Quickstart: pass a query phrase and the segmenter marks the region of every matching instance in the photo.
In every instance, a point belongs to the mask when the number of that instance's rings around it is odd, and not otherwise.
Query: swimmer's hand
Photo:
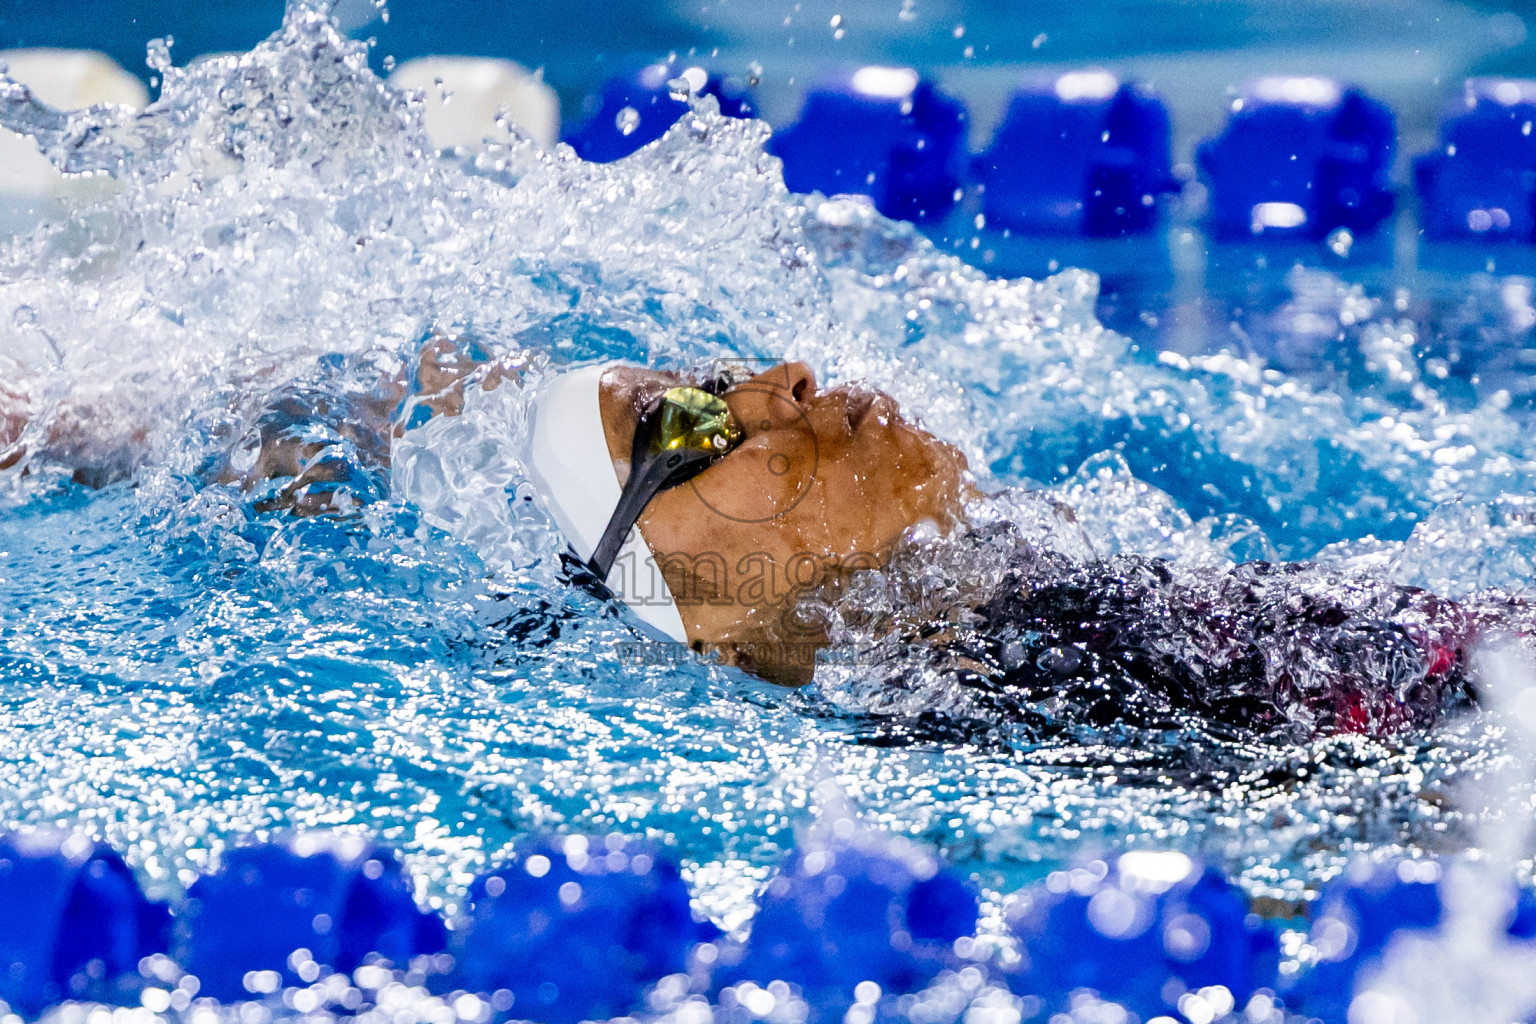
[[[422,348],[413,378],[398,376],[390,382],[395,397],[392,433],[395,438],[437,416],[459,416],[463,410],[466,390],[473,385],[487,391],[494,390],[503,380],[519,378],[527,367],[527,357],[520,353],[493,359],[471,341],[436,333]]]
[[[25,449],[21,442],[21,437],[30,417],[30,404],[24,395],[0,381],[0,470],[12,468],[25,454]]]

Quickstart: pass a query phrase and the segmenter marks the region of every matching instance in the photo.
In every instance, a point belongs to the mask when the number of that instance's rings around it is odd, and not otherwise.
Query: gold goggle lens
[[[657,425],[650,442],[650,453],[654,455],[665,451],[690,450],[722,456],[741,442],[743,435],[727,404],[722,398],[694,387],[675,387],[663,394]]]

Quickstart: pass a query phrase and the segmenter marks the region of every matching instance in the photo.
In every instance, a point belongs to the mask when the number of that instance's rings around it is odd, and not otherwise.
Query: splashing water
[[[1478,780],[1491,812],[1480,829],[1480,857],[1455,863],[1444,887],[1445,919],[1435,932],[1404,933],[1392,939],[1379,968],[1363,980],[1350,1004],[1349,1017],[1369,1024],[1429,1020],[1471,1024],[1492,1020],[1528,1020],[1536,1007],[1536,950],[1530,943],[1511,939],[1504,930],[1514,908],[1507,880],[1518,864],[1531,854],[1532,771],[1536,764],[1536,677],[1527,658],[1509,648],[1493,647],[1485,652],[1486,702],[1510,737],[1506,753]]]
[[[250,456],[264,409],[298,390],[345,406],[409,364],[432,331],[467,332],[493,356],[522,355],[534,381],[550,367],[603,358],[679,367],[724,355],[806,359],[825,381],[867,380],[963,449],[994,496],[982,512],[1069,559],[1139,552],[1190,567],[1315,554],[1332,565],[1461,597],[1497,588],[1530,594],[1536,442],[1523,404],[1437,376],[1411,322],[1348,289],[1306,281],[1307,315],[1342,325],[1360,358],[1337,367],[1294,346],[1281,358],[1147,356],[1094,319],[1095,277],[1076,270],[1039,282],[990,280],[857,202],[788,195],[760,123],[723,118],[706,98],[660,141],[617,165],[588,164],[525,140],[439,155],[425,141],[418,101],[385,88],[322,12],[296,3],[277,34],[251,52],[165,69],[162,97],[146,111],[48,111],[14,83],[0,84],[0,123],[30,134],[63,170],[112,176],[116,192],[0,247],[0,589],[3,640],[0,824],[79,827],[113,841],[162,895],[174,896],[237,835],[299,825],[367,830],[402,848],[435,907],[454,908],[470,876],[528,829],[625,830],[680,843],[704,910],[739,929],[753,888],[817,809],[827,779],[875,824],[934,843],[996,894],[1083,850],[1121,844],[1177,846],[1227,867],[1255,892],[1293,900],[1355,852],[1452,851],[1474,842],[1486,801],[1459,782],[1506,757],[1502,729],[1478,715],[1387,741],[1340,736],[1305,745],[1188,735],[1164,744],[1117,744],[1098,734],[974,744],[907,725],[944,710],[953,691],[916,691],[880,708],[838,671],[807,692],[784,692],[718,667],[622,665],[613,648],[629,627],[556,579],[557,537],[522,470],[527,411],[520,387],[469,393],[462,417],[434,419],[395,442],[391,481],[349,517],[305,520],[260,514],[212,470]],[[983,558],[958,568],[982,583],[1000,566]],[[1078,524],[1064,525],[1048,498],[1077,507]]]

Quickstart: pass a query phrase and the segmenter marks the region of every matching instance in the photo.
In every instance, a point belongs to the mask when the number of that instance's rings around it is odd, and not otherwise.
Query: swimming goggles
[[[598,580],[606,580],[623,543],[650,501],[660,492],[691,479],[740,444],[744,436],[727,403],[710,389],[695,387],[672,387],[652,402],[641,412],[632,447],[630,472],[613,513],[594,552],[586,565]]]

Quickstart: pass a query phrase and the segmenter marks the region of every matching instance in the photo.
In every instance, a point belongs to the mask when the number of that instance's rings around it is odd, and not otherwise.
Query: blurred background
[[[1536,0],[1473,3],[1453,0],[798,0],[388,0],[338,0],[336,14],[354,36],[376,40],[372,60],[378,69],[429,53],[504,57],[541,72],[570,112],[604,75],[642,58],[717,54],[724,67],[760,68],[759,106],[774,124],[793,119],[804,83],[829,65],[909,63],[970,104],[974,145],[986,140],[1021,70],[1049,72],[1091,64],[1146,81],[1165,97],[1173,114],[1176,159],[1187,161],[1194,142],[1219,128],[1232,93],[1247,79],[1270,73],[1325,75],[1362,85],[1398,112],[1402,152],[1415,152],[1432,139],[1436,114],[1468,74],[1529,74],[1536,65],[1536,46],[1526,26],[1536,13]],[[173,37],[172,59],[182,64],[201,54],[248,49],[280,24],[284,0],[0,0],[0,48],[63,47],[101,50],[149,82],[144,46],[151,38]]]
[[[1088,238],[1077,232],[1010,232],[985,218],[975,189],[949,213],[921,224],[934,242],[994,275],[1039,277],[1075,265],[1099,274],[1098,315],[1151,349],[1195,353],[1231,348],[1277,358],[1273,337],[1291,337],[1295,319],[1332,321],[1356,289],[1424,322],[1425,338],[1454,340],[1474,327],[1478,344],[1536,355],[1536,339],[1524,311],[1462,309],[1472,291],[1503,295],[1506,275],[1536,276],[1535,227],[1519,223],[1501,239],[1465,229],[1465,207],[1495,205],[1473,194],[1453,196],[1461,238],[1428,245],[1415,214],[1414,157],[1437,149],[1441,118],[1464,108],[1463,81],[1471,76],[1536,77],[1535,0],[708,0],[337,0],[333,14],[352,37],[373,41],[369,59],[382,76],[426,54],[488,57],[514,61],[555,91],[544,103],[553,119],[540,141],[584,118],[583,102],[608,80],[673,55],[755,83],[755,109],[781,133],[799,117],[806,90],[832,72],[873,64],[909,65],[970,110],[962,150],[985,150],[1021,81],[1097,67],[1145,84],[1165,102],[1171,124],[1172,191],[1157,201],[1156,227],[1135,236]],[[1224,130],[1247,84],[1265,75],[1320,76],[1360,87],[1396,114],[1395,147],[1384,154],[1396,203],[1378,228],[1342,235],[1223,237],[1208,228],[1209,174],[1197,168],[1196,147]],[[285,0],[0,0],[0,51],[58,47],[101,51],[139,78],[126,84],[152,100],[158,83],[145,55],[149,40],[168,38],[172,62],[182,66],[202,55],[249,49],[280,26]],[[0,204],[0,231],[24,229],[57,205],[62,186],[38,165],[36,182]],[[1489,135],[1490,174],[1536,179],[1507,143]],[[14,136],[0,163],[38,159]],[[1500,185],[1522,204],[1536,186],[1521,178]],[[1536,119],[1536,88],[1507,117]],[[431,92],[436,70],[396,82]],[[1241,190],[1250,172],[1239,161],[1226,183]],[[1316,360],[1310,346],[1291,369]],[[469,92],[455,85],[460,110]]]

